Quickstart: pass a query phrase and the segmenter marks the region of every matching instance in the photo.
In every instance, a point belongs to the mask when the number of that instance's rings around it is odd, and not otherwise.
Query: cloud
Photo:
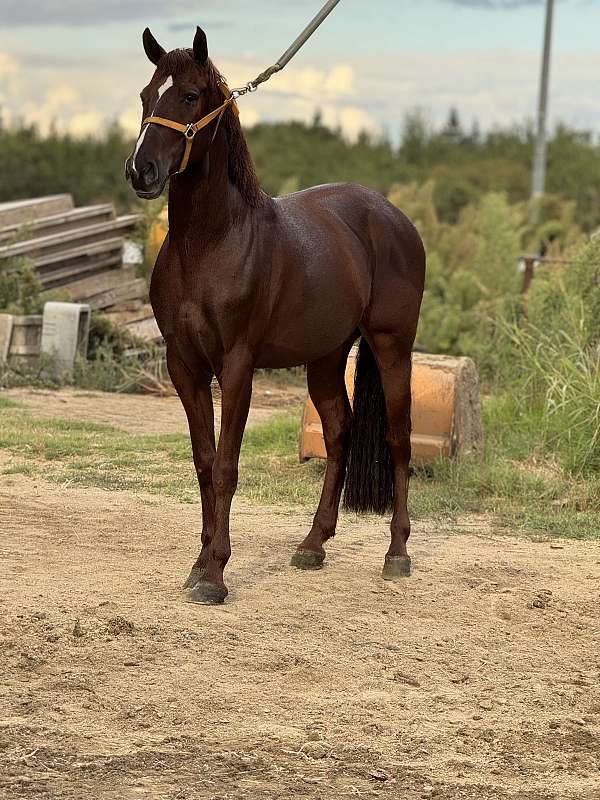
[[[8,53],[0,52],[0,110],[3,120],[9,121],[13,118],[12,109],[18,96],[18,88],[20,73],[20,67],[18,59]]]
[[[197,19],[194,21],[187,21],[171,23],[167,27],[170,32],[177,33],[182,32],[193,33],[198,23]],[[233,19],[218,19],[210,18],[210,32],[221,29],[229,29],[236,25],[237,21]]]
[[[419,106],[435,126],[444,123],[450,107],[457,107],[465,126],[477,119],[483,129],[522,122],[534,118],[539,76],[539,55],[531,51],[483,50],[471,51],[408,52],[373,55],[355,55],[342,61],[322,57],[305,67],[290,66],[240,102],[242,124],[249,126],[259,121],[296,120],[309,122],[319,109],[327,125],[340,126],[348,138],[355,138],[363,128],[375,134],[383,130],[396,139],[406,113]],[[0,51],[0,106],[6,122],[20,118],[37,123],[44,132],[54,123],[59,130],[68,130],[77,135],[102,133],[103,123],[118,120],[132,137],[139,132],[141,109],[138,94],[151,75],[151,66],[138,54],[124,54],[106,64],[99,71],[95,57],[83,60],[46,59],[43,68],[33,68],[30,54],[15,55]],[[600,94],[596,83],[600,67],[599,51],[558,51],[553,59],[549,117],[582,129],[600,130]],[[217,61],[232,87],[242,85],[265,66],[256,58],[234,57]]]
[[[19,66],[17,59],[9,53],[0,52],[0,80],[2,81],[10,79],[18,72]]]
[[[172,18],[179,15],[197,15],[199,8],[197,0],[121,0],[26,0],[2,0],[2,26],[62,25],[71,26],[95,24],[99,22],[166,17]],[[213,0],[210,5],[216,6],[221,5]]]
[[[279,94],[286,93],[308,98],[331,97],[338,97],[351,94],[354,88],[354,71],[351,65],[347,63],[334,64],[330,69],[323,69],[311,67],[301,68],[288,67],[263,87],[263,91],[274,92]]]
[[[527,6],[537,6],[542,4],[545,0],[445,0],[455,5],[493,10],[512,10]]]
[[[244,125],[250,126],[261,120],[271,120],[282,119],[281,110],[285,107],[285,118],[306,122],[310,122],[318,110],[325,124],[331,127],[339,127],[349,139],[355,140],[363,130],[376,135],[381,133],[381,127],[369,112],[360,106],[355,70],[350,63],[340,62],[325,68],[308,67],[296,68],[291,65],[262,86],[259,92],[240,100],[241,120]],[[242,85],[248,80],[248,76],[257,74],[262,68],[261,64],[225,60],[220,66],[228,77],[230,86]]]
[[[332,107],[326,106],[321,109],[323,122],[329,127],[340,128],[348,139],[355,141],[361,133],[365,131],[375,136],[380,135],[382,131],[381,126],[377,124],[370,114],[363,109],[356,106],[352,106]]]
[[[69,131],[75,136],[93,135],[102,130],[104,126],[105,121],[102,115],[96,111],[85,111],[87,112],[78,113],[72,116],[69,123]]]

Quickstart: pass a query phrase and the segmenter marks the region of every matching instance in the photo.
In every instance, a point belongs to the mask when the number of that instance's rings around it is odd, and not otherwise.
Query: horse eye
[[[191,104],[195,103],[199,99],[199,95],[194,93],[187,93],[184,98],[186,103]]]

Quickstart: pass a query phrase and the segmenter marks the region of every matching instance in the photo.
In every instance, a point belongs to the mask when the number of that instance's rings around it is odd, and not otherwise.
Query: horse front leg
[[[193,371],[182,361],[175,347],[167,345],[167,364],[171,378],[179,396],[187,416],[195,468],[200,489],[202,512],[201,551],[184,585],[184,589],[193,587],[198,581],[207,555],[208,547],[214,533],[215,499],[212,480],[212,473],[216,450],[215,439],[213,402],[211,390],[212,372],[208,367],[199,367]]]
[[[245,355],[232,356],[224,363],[220,381],[222,392],[221,427],[218,447],[212,470],[212,482],[215,500],[214,528],[213,535],[206,549],[206,558],[203,562],[200,578],[191,589],[190,599],[195,602],[206,604],[222,603],[228,593],[223,577],[223,572],[231,554],[229,526],[231,504],[238,482],[238,467],[241,444],[250,406],[252,390],[253,364],[250,358]]]

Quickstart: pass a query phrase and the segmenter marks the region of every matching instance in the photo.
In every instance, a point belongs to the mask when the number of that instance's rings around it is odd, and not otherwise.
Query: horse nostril
[[[146,185],[151,185],[157,181],[158,177],[158,168],[156,162],[150,160],[144,167],[142,171],[142,176],[144,181]]]

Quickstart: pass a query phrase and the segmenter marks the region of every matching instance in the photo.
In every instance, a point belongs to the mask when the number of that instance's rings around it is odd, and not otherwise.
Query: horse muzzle
[[[168,177],[168,172],[165,176],[161,175],[161,170],[158,164],[155,160],[149,159],[136,166],[134,163],[133,158],[129,158],[126,164],[125,172],[127,181],[129,180],[138,197],[142,199],[154,199],[161,195],[164,188]]]

